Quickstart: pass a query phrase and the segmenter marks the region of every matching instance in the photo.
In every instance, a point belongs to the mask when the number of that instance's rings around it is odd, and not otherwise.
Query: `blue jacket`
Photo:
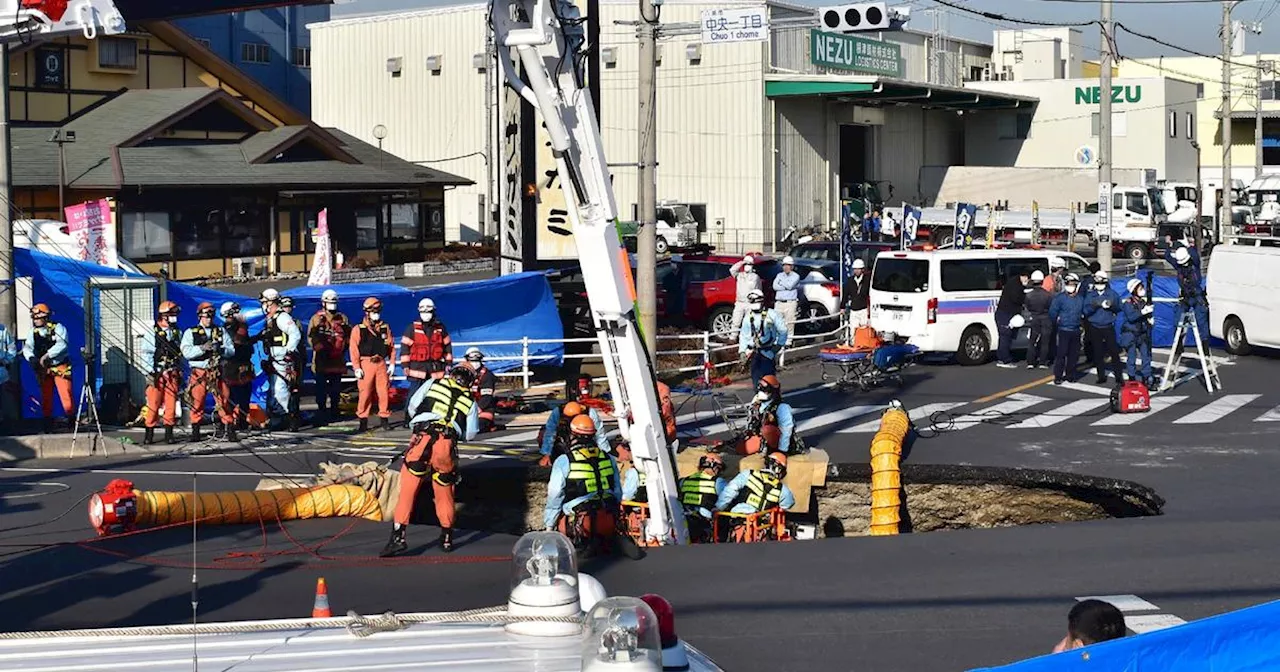
[[[194,345],[194,332],[197,327],[193,327],[186,330],[181,337],[180,348],[183,356],[188,362],[192,369],[205,369],[209,366],[211,354],[204,351],[203,347]],[[230,359],[235,353],[235,348],[227,331],[222,327],[214,325],[205,330],[217,329],[221,336],[221,342],[215,346],[221,351],[221,357]]]
[[[1142,344],[1146,342],[1143,337],[1151,331],[1151,325],[1147,315],[1143,314],[1144,305],[1135,303],[1132,299],[1122,303],[1121,322],[1118,346],[1126,348],[1136,343]]]
[[[1114,327],[1117,316],[1121,309],[1121,301],[1119,296],[1109,287],[1101,293],[1090,291],[1085,300],[1083,314],[1090,324],[1098,328]],[[1105,301],[1108,307],[1102,306]]]
[[[428,391],[436,384],[436,380],[427,380],[415,393],[406,406],[406,416],[411,418],[409,423],[411,427],[419,423],[424,423],[440,419],[441,415],[427,411],[418,411],[426,400]],[[453,428],[463,440],[472,441],[478,432],[479,404],[473,403],[467,416],[465,429],[454,422]]]
[[[32,335],[25,339],[22,355],[34,369],[41,363],[37,360],[35,351],[36,333],[42,333],[52,336],[53,343],[44,356],[53,367],[68,362],[68,340],[66,327],[59,323],[54,324],[51,330],[47,322],[44,327],[33,327]]]
[[[640,487],[640,475],[639,470],[633,467],[628,469],[622,479],[621,488],[621,499],[625,501],[634,501],[635,496],[638,494]]]
[[[542,442],[540,449],[540,455],[550,455],[562,413],[562,407],[555,407],[550,413],[544,427]],[[596,446],[604,451],[609,453],[609,444],[605,427],[600,415],[595,408],[587,407],[588,415],[594,423],[596,428]]]
[[[1177,263],[1171,247],[1167,247],[1164,252],[1164,260],[1171,265],[1177,273],[1180,286],[1187,301],[1192,304],[1204,302],[1204,293],[1201,260],[1200,254],[1194,245],[1188,245],[1187,249],[1191,257],[1185,266]]]
[[[721,477],[714,478],[714,485],[717,496],[717,505],[724,491],[727,486],[727,482]],[[708,520],[713,519],[713,511],[699,506],[696,510],[700,516]],[[683,488],[683,484],[689,477],[679,480],[678,485],[681,490]],[[689,512],[690,508],[686,505],[685,510]]]
[[[760,354],[771,359],[787,344],[788,336],[785,321],[778,312],[767,308],[763,313],[750,312],[742,322],[739,339],[739,353],[744,355],[754,347],[756,335],[759,331]]]
[[[751,471],[741,471],[733,480],[728,483],[720,494],[716,506],[717,510],[723,511],[732,504],[740,492],[746,485]],[[793,493],[786,485],[782,483],[779,506],[786,511],[795,505],[795,498]],[[745,502],[734,505],[730,511],[734,513],[754,513],[758,512]]]
[[[780,434],[778,450],[786,452],[790,446],[795,427],[794,415],[792,408],[789,404],[783,402],[778,404],[777,408],[772,411],[776,418]],[[760,413],[770,412],[770,401],[760,406]]]
[[[547,501],[544,513],[544,522],[547,529],[554,528],[558,519],[561,514],[570,515],[578,505],[588,500],[592,496],[586,495],[564,502],[564,489],[567,482],[570,469],[570,459],[568,455],[560,455],[553,464],[547,492]],[[615,477],[611,482],[610,493],[619,503],[622,499],[622,491],[618,483],[619,479]],[[610,454],[605,453],[613,467],[615,476],[618,472],[617,460]]]
[[[0,385],[6,383],[10,378],[9,368],[14,361],[17,355],[16,344],[11,334],[3,324],[0,324]]]
[[[1074,296],[1065,292],[1056,296],[1050,306],[1049,315],[1051,321],[1059,331],[1078,332],[1081,328],[1081,321],[1084,309],[1084,298],[1078,291]]]

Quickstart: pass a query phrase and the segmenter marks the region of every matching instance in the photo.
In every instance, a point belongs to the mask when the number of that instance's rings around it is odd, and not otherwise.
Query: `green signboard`
[[[895,78],[901,78],[905,69],[898,44],[811,29],[810,52],[811,64],[828,68],[861,72]]]
[[[1142,85],[1127,86],[1113,85],[1111,93],[1111,103],[1137,103],[1141,101],[1142,95]],[[1093,87],[1075,87],[1075,105],[1087,104],[1094,105],[1101,103],[1100,86]]]

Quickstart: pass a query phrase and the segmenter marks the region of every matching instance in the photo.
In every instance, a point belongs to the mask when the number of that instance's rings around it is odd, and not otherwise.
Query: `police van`
[[[997,343],[995,309],[1006,280],[1012,273],[1041,271],[1048,275],[1051,258],[1064,259],[1068,272],[1085,278],[1090,274],[1087,263],[1077,254],[1064,251],[1039,249],[1000,249],[932,250],[927,249],[879,253],[874,262],[870,292],[870,320],[872,328],[906,337],[923,352],[954,352],[958,363],[971,366],[984,363]],[[1025,344],[1026,330],[1020,330],[1018,337]]]

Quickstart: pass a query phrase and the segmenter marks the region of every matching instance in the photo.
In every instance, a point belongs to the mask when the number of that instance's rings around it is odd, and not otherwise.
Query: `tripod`
[[[91,445],[90,455],[96,454],[100,441],[105,451],[105,438],[102,432],[95,396],[93,392],[91,380],[90,354],[88,349],[82,349],[81,353],[84,364],[84,376],[78,402],[71,446],[71,457],[75,458],[75,451],[82,419],[86,404],[92,417],[96,430],[96,434]]]
[[[1210,394],[1223,389],[1216,367],[1211,356],[1207,356],[1207,350],[1204,344],[1193,312],[1189,309],[1183,309],[1176,332],[1168,363],[1163,374],[1159,391],[1163,392],[1175,386],[1179,381],[1174,379],[1174,375],[1179,366],[1184,354],[1184,339],[1188,329],[1193,336],[1199,361],[1207,389]]]

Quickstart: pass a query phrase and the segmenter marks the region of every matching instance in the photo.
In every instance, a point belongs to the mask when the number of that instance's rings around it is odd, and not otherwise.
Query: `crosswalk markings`
[[[987,408],[956,418],[947,431],[959,431],[982,423],[1000,419],[1001,417],[1017,413],[1043,402],[1052,401],[1048,398],[1019,393],[1009,396],[1008,400]]]
[[[1092,426],[1121,426],[1133,424],[1144,418],[1154,414],[1188,398],[1187,396],[1172,396],[1158,395],[1151,397],[1151,409],[1144,413],[1115,413],[1093,423]]]
[[[1133,594],[1124,594],[1122,595],[1084,596],[1075,598],[1078,602],[1092,599],[1110,603],[1122,612],[1141,611],[1158,611],[1159,607]]]
[[[1053,411],[1038,414],[1016,424],[1011,425],[1010,429],[1044,428],[1052,426],[1072,418],[1095,410],[1109,404],[1109,399],[1085,399],[1071,402]]]
[[[1130,612],[1143,611],[1160,611],[1159,607],[1135,595],[1127,594],[1125,595],[1087,596],[1074,598],[1078,601],[1093,599],[1109,603],[1122,612],[1126,627],[1136,634],[1141,634],[1184,624],[1186,620],[1171,614],[1160,613],[1150,614],[1134,614]]]
[[[1090,393],[1110,396],[1112,388],[1080,382],[1067,381],[1062,383],[1059,387]]]
[[[1261,394],[1236,394],[1223,396],[1187,415],[1175,420],[1173,424],[1208,424],[1216,421],[1236,410],[1259,398]]]
[[[1276,407],[1268,411],[1254,420],[1254,422],[1275,422],[1280,421],[1280,407]]]
[[[914,423],[927,419],[935,413],[948,411],[961,406],[965,406],[969,402],[941,402],[937,403],[927,404],[917,407],[908,409],[910,418]],[[837,433],[874,433],[879,430],[881,420],[878,418],[852,427],[839,430]]]
[[[801,432],[810,431],[822,427],[879,411],[884,411],[887,407],[886,403],[877,405],[859,405],[826,413],[798,422],[796,429]]]

